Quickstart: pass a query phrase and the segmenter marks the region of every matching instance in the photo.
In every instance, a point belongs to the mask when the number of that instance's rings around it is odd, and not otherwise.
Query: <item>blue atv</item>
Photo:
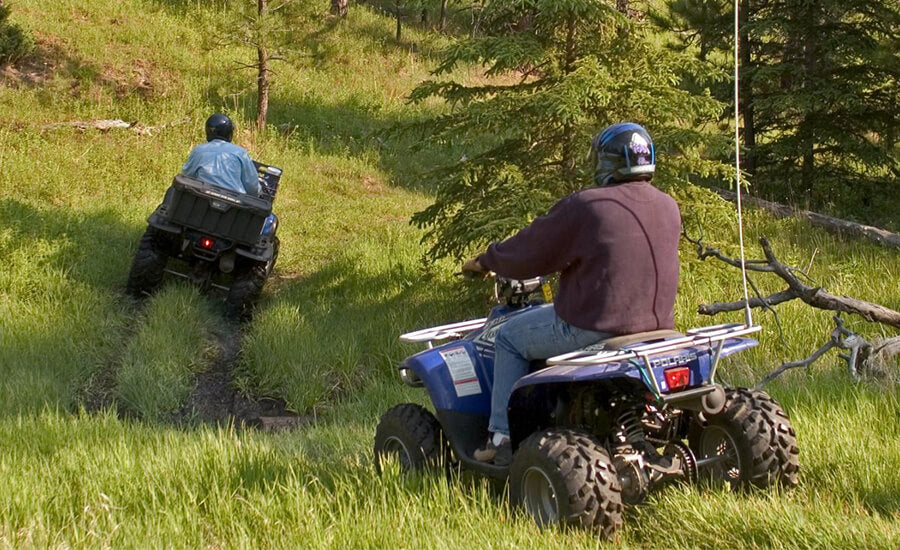
[[[503,323],[531,308],[554,307],[542,298],[550,289],[542,279],[518,280],[496,278],[498,304],[487,317],[420,330],[402,335],[402,341],[426,343],[427,349],[404,360],[399,366],[401,379],[410,386],[426,388],[436,414],[416,404],[398,404],[383,415],[376,429],[374,451],[376,468],[381,472],[386,458],[393,456],[403,470],[461,467],[496,479],[508,479],[512,504],[520,506],[541,525],[557,523],[594,530],[607,537],[621,526],[624,506],[639,504],[653,488],[673,479],[694,482],[700,477],[729,484],[733,489],[779,485],[790,488],[798,483],[799,464],[796,437],[789,419],[778,403],[762,391],[725,388],[714,379],[721,358],[758,345],[756,340],[745,337],[760,328],[734,324],[698,328],[683,333],[665,330],[613,337],[578,351],[537,362],[514,386],[508,408],[513,456],[509,467],[476,461],[472,453],[487,439],[493,371],[495,334]],[[452,340],[435,347],[437,341]]]
[[[175,177],[162,202],[148,219],[148,226],[140,241],[130,269],[126,291],[137,298],[153,293],[159,286],[165,273],[188,279],[204,290],[215,289],[225,292],[226,315],[233,318],[248,319],[266,281],[271,274],[278,256],[279,241],[276,235],[278,220],[271,210],[283,170],[254,161],[258,173],[260,188],[260,197],[236,192],[179,174]]]

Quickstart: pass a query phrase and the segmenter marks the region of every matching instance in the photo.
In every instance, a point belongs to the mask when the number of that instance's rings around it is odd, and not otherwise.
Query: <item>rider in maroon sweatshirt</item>
[[[559,290],[554,305],[558,317],[579,328],[605,333],[622,334],[674,328],[674,305],[677,287],[679,266],[677,253],[681,227],[679,208],[672,198],[646,181],[630,181],[602,187],[593,187],[575,193],[558,202],[549,212],[507,240],[492,244],[477,260],[483,267],[506,277],[523,279],[560,272]]]
[[[493,271],[505,277],[523,279],[560,272],[559,292],[552,308],[533,308],[501,325],[495,339],[494,377],[488,442],[474,453],[474,458],[505,466],[511,459],[506,411],[513,384],[528,372],[530,362],[579,349],[614,335],[674,328],[674,307],[679,273],[678,244],[682,225],[676,201],[650,184],[655,168],[655,151],[647,130],[634,123],[621,123],[607,128],[592,140],[595,187],[586,188],[561,200],[546,214],[505,241],[491,244],[485,252],[463,264],[463,271],[480,272]]]

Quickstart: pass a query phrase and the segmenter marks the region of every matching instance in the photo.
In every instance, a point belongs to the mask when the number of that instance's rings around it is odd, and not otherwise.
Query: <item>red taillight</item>
[[[675,391],[688,386],[690,382],[690,371],[688,367],[674,367],[676,368],[671,368],[664,371],[666,382],[670,391]]]
[[[213,248],[215,244],[213,240],[207,237],[205,237],[201,239],[199,243],[201,247],[208,250]]]

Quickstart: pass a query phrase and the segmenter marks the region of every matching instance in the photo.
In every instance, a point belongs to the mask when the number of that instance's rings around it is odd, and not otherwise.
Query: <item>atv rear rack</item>
[[[698,346],[712,346],[717,343],[721,344],[726,340],[750,334],[760,330],[761,326],[752,326],[748,327],[742,324],[725,324],[712,326],[689,329],[684,336],[643,344],[634,345],[621,349],[612,350],[594,349],[588,348],[552,357],[547,360],[548,366],[581,366],[596,365],[624,361],[663,354],[681,349]]]
[[[547,366],[593,366],[611,363],[628,361],[641,368],[645,376],[652,384],[655,395],[659,400],[664,400],[658,382],[652,373],[653,357],[667,354],[679,350],[698,346],[714,348],[712,362],[709,375],[709,386],[715,385],[715,374],[725,341],[761,331],[761,326],[748,326],[741,324],[724,324],[706,327],[701,327],[688,330],[685,336],[672,338],[650,343],[632,345],[622,349],[608,350],[588,348],[552,357],[547,360]]]

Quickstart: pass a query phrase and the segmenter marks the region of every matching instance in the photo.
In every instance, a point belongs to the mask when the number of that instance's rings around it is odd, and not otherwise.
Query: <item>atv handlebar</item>
[[[506,302],[507,305],[514,307],[521,307],[526,305],[530,305],[550,300],[549,291],[549,286],[544,278],[539,277],[521,280],[497,276],[495,278],[495,299],[499,302]],[[544,298],[532,298],[532,294],[542,293]]]

